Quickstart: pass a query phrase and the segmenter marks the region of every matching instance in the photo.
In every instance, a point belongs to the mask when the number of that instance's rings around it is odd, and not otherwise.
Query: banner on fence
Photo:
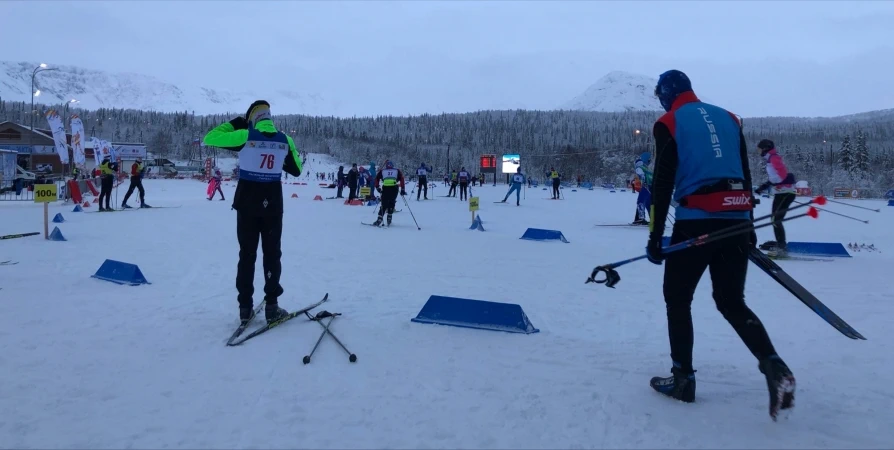
[[[63,122],[61,116],[53,109],[49,109],[45,115],[47,120],[55,143],[55,149],[59,156],[62,163],[67,165],[69,162],[68,151],[66,135]]]
[[[71,145],[74,162],[78,167],[84,167],[86,162],[85,157],[85,136],[84,127],[82,121],[77,114],[73,114],[71,120]]]

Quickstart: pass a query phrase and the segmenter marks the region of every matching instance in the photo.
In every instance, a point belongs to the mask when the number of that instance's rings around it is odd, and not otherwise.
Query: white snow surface
[[[506,185],[475,187],[486,232],[470,231],[468,204],[448,197],[441,183],[420,203],[411,192],[390,230],[359,225],[374,220],[374,207],[344,205],[338,200],[313,201],[313,196],[332,197],[335,193],[302,176],[307,186],[285,184],[281,306],[295,310],[329,293],[330,301],[317,309],[343,313],[330,328],[359,359],[353,365],[333,340],[326,336],[308,366],[301,363],[319,337],[322,328],[300,317],[235,348],[223,344],[239,321],[234,283],[238,250],[231,200],[235,183],[225,183],[226,201],[206,201],[204,183],[186,180],[144,180],[148,204],[179,207],[100,214],[71,212],[72,204],[52,204],[49,217],[60,211],[67,221],[58,225],[67,242],[46,241],[39,236],[0,241],[0,259],[20,262],[0,267],[0,368],[0,447],[15,448],[890,448],[894,435],[892,296],[889,280],[892,257],[894,207],[875,214],[833,204],[828,209],[872,219],[867,226],[821,212],[819,220],[801,219],[787,223],[789,240],[872,243],[883,251],[827,262],[784,261],[779,264],[869,340],[847,340],[752,264],[745,295],[798,380],[796,408],[786,420],[770,421],[766,385],[755,360],[714,306],[706,273],[693,302],[697,403],[685,404],[668,399],[648,387],[650,376],[668,376],[670,365],[662,287],[663,268],[641,261],[618,269],[622,278],[616,289],[583,283],[593,267],[642,254],[647,238],[645,229],[594,227],[594,223],[629,223],[636,197],[629,193],[564,189],[565,201],[546,200],[547,191],[528,188],[521,205],[495,204],[507,191]],[[522,335],[409,322],[433,294],[521,304],[540,334]],[[0,235],[42,230],[42,207],[32,203],[4,202],[0,204]],[[152,285],[122,286],[90,278],[106,258],[138,264]],[[570,244],[518,240],[527,227],[562,230]],[[329,162],[308,164],[308,171],[336,171]],[[256,269],[256,303],[263,295],[262,269]],[[772,231],[761,229],[760,241],[772,239]],[[113,196],[116,203],[122,199],[127,182]],[[417,231],[409,207],[423,229]]]
[[[216,114],[228,112],[243,112],[255,100],[266,99],[273,103],[277,114],[333,114],[338,112],[338,103],[314,92],[298,92],[286,89],[269,90],[262,92],[229,90],[216,88],[176,84],[147,75],[124,72],[115,73],[72,66],[59,65],[50,67],[58,70],[41,71],[37,76],[35,88],[41,90],[41,95],[35,98],[35,102],[53,105],[64,104],[73,99],[79,100],[75,107],[91,110],[102,108],[115,108],[145,110],[165,112],[194,112],[198,114]],[[31,102],[31,74],[38,63],[24,62],[0,61],[0,96],[5,100]]]
[[[560,109],[602,112],[651,111],[664,111],[660,103],[654,95],[654,90],[657,83],[657,78],[620,71],[614,71],[605,75],[590,86],[581,94],[562,105]]]

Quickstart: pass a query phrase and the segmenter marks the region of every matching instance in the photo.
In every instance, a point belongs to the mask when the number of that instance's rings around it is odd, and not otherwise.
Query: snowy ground
[[[53,204],[50,215],[61,211],[68,222],[59,225],[68,242],[52,242],[36,237],[0,241],[0,259],[20,262],[0,268],[0,368],[0,447],[14,448],[890,448],[894,438],[892,295],[888,279],[894,253],[894,207],[871,213],[836,205],[828,208],[872,220],[868,226],[823,213],[818,220],[801,219],[788,225],[790,240],[872,243],[883,251],[832,262],[781,262],[782,266],[869,340],[857,342],[842,336],[752,265],[746,295],[798,379],[797,408],[788,421],[770,421],[765,383],[752,356],[714,308],[706,275],[693,306],[696,331],[697,404],[671,402],[648,387],[649,377],[670,373],[660,268],[643,261],[623,268],[617,290],[583,283],[593,266],[642,254],[646,230],[593,227],[597,223],[624,223],[633,218],[633,194],[565,190],[565,201],[546,201],[547,191],[528,189],[521,206],[492,203],[502,198],[507,186],[475,188],[487,232],[470,231],[467,204],[447,197],[440,184],[429,202],[409,201],[422,230],[418,232],[404,203],[391,230],[359,225],[374,220],[373,207],[347,206],[336,200],[311,201],[316,194],[331,198],[335,190],[288,185],[285,217],[282,306],[295,309],[330,294],[326,310],[343,313],[331,329],[360,359],[353,365],[331,339],[325,338],[309,366],[300,362],[319,336],[320,327],[299,318],[236,348],[223,345],[237,322],[235,213],[228,208],[235,185],[224,186],[228,202],[205,200],[205,184],[187,180],[146,180],[149,204],[182,207],[103,214],[71,213],[71,205]],[[520,303],[540,334],[522,335],[410,323],[431,294]],[[89,278],[106,258],[136,263],[153,284],[134,288]],[[38,205],[0,203],[0,235],[42,230]],[[527,226],[562,230],[571,244],[519,241]],[[769,230],[760,230],[761,241],[773,238]],[[336,170],[319,163],[311,171]],[[259,269],[255,288],[263,288]]]

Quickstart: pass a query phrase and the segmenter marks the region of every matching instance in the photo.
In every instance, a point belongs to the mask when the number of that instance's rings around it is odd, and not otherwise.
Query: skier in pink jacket
[[[776,241],[763,243],[760,248],[768,251],[775,256],[782,257],[786,256],[786,248],[787,244],[785,230],[782,222],[788,209],[796,198],[795,177],[793,173],[789,172],[782,158],[778,153],[773,142],[768,139],[764,139],[759,142],[758,147],[762,158],[765,162],[768,176],[768,181],[762,184],[757,190],[758,194],[772,189],[774,196],[772,205],[773,227]]]

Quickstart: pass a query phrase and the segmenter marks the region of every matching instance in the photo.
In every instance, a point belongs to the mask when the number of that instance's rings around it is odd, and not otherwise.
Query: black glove
[[[750,231],[749,243],[752,249],[753,248],[757,248],[757,237],[756,232],[753,228],[751,232]]]
[[[407,194],[405,190],[401,190],[400,193],[401,196],[406,196]]]
[[[240,116],[233,119],[228,122],[234,127],[234,130],[248,129],[248,123],[245,118],[244,118]]]
[[[665,257],[662,251],[663,235],[656,233],[650,233],[650,235],[646,250],[647,259],[654,264],[661,265]]]
[[[376,191],[381,194],[382,193],[382,189],[380,187],[376,187]]]
[[[760,204],[760,199],[756,197],[752,196],[752,203],[755,207],[756,206]]]

